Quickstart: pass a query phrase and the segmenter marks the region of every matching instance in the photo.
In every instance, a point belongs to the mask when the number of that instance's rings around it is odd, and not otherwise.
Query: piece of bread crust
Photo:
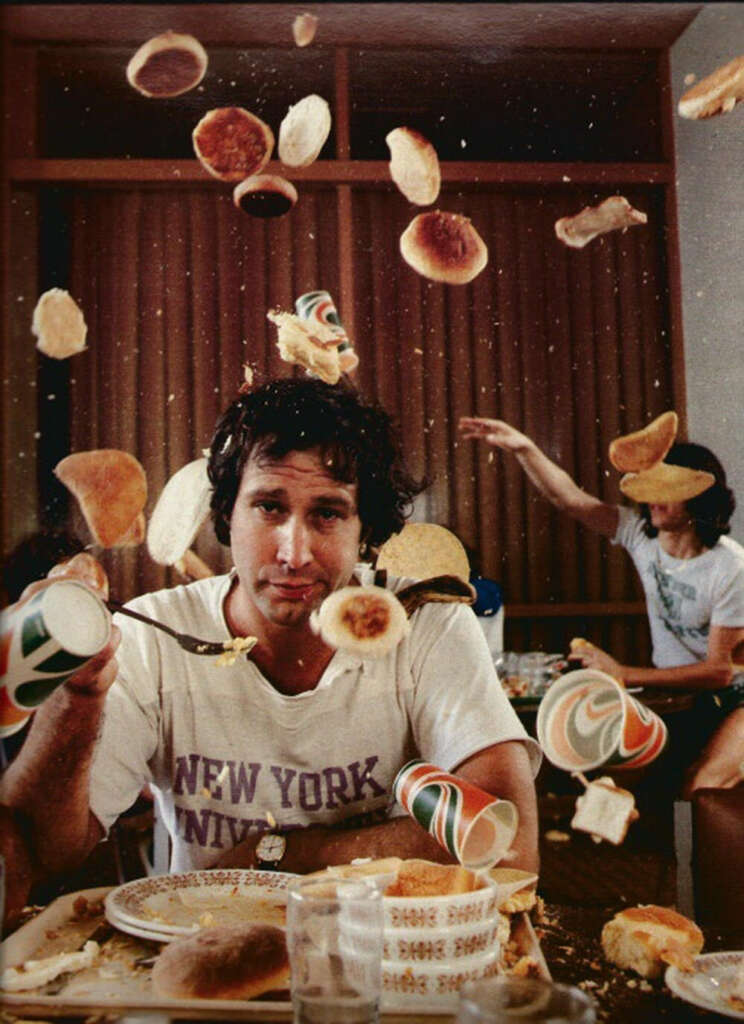
[[[660,976],[666,963],[674,963],[683,969],[689,969],[693,957],[701,951],[703,944],[703,934],[694,922],[669,908],[653,905],[641,905],[620,911],[604,925],[601,936],[602,949],[606,958],[619,967],[633,970],[643,977],[652,978]]]
[[[277,347],[282,360],[302,366],[310,373],[332,385],[338,383],[341,373],[338,349],[340,339],[333,331],[321,324],[308,322],[293,314],[272,310],[267,315],[268,319],[278,327]]]
[[[485,267],[488,261],[488,249],[469,219],[463,215],[439,210],[434,210],[417,215],[402,233],[400,240],[400,251],[406,262],[421,275],[435,282],[454,284],[466,284],[473,280]]]
[[[298,47],[304,47],[310,44],[313,40],[315,36],[319,19],[315,15],[305,12],[295,17],[292,27],[293,36],[295,43]]]
[[[93,589],[100,593],[105,601],[109,596],[109,583],[107,575],[101,563],[88,552],[81,552],[68,559],[53,566],[47,573],[47,578],[70,578],[79,579]]]
[[[403,861],[399,869],[396,880],[385,891],[385,895],[392,897],[427,897],[445,895],[453,895],[469,892],[481,887],[481,881],[475,873],[460,865],[446,865],[415,858]]]
[[[615,230],[623,230],[629,227],[647,223],[647,215],[633,208],[625,197],[616,195],[609,197],[597,206],[587,206],[575,215],[561,218],[555,222],[554,228],[557,237],[566,245],[573,248],[582,248],[599,235]]]
[[[152,98],[164,98],[178,96],[190,90],[200,83],[207,69],[208,57],[201,43],[192,35],[176,33],[170,30],[146,41],[134,54],[127,65],[126,76],[130,85],[143,95]]]
[[[223,181],[235,183],[259,173],[269,160],[274,146],[274,137],[270,127],[259,118],[241,107],[222,107],[208,111],[193,129],[192,140],[195,153],[203,167],[215,177]]]
[[[158,993],[171,998],[234,999],[250,999],[268,991],[287,988],[289,984],[289,963],[284,930],[271,925],[253,924],[247,925],[219,926],[203,929],[194,935],[179,939],[166,946],[156,961],[152,971],[153,986]]]
[[[678,417],[675,411],[666,411],[652,421],[643,429],[614,439],[609,446],[609,458],[613,466],[622,473],[648,470],[663,460],[676,438],[678,427]]]
[[[435,202],[440,192],[441,176],[438,157],[434,147],[420,132],[404,126],[393,129],[386,137],[386,142],[390,150],[391,156],[389,167],[392,180],[408,201],[417,205],[425,206]]]
[[[703,119],[715,115],[730,112],[738,102],[744,99],[744,55],[735,58],[695,84],[683,94],[678,103],[678,111],[680,116],[690,119]]]

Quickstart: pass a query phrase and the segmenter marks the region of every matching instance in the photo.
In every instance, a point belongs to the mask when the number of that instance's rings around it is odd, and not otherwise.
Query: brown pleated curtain
[[[590,492],[617,501],[619,477],[607,460],[608,441],[674,404],[669,343],[669,303],[663,245],[663,193],[652,185],[622,188],[632,204],[648,214],[650,226],[604,236],[582,250],[569,250],[554,238],[554,220],[597,200],[595,191],[519,186],[443,189],[439,207],[468,214],[489,246],[489,266],[470,286],[439,286],[417,275],[399,256],[398,237],[416,211],[394,190],[359,186],[353,192],[354,308],[355,341],[360,357],[359,384],[365,395],[378,398],[401,422],[411,470],[431,483],[416,505],[415,517],[449,526],[480,555],[482,572],[503,582],[508,603],[629,601],[640,597],[628,557],[554,512],[529,486],[513,459],[457,437],[458,416],[471,413],[503,418],[526,432]],[[227,194],[210,189],[81,190],[75,194],[72,213],[71,290],[80,300],[89,323],[90,351],[76,364],[72,386],[71,449],[117,446],[137,454],[146,468],[150,491],[148,512],[168,477],[207,446],[218,413],[235,396],[246,360],[259,380],[294,372],[277,357],[274,327],[264,318],[269,307],[292,308],[296,295],[319,286],[339,296],[338,235],[335,190],[308,186],[290,217],[264,223],[236,212]],[[123,597],[175,581],[141,549],[108,554],[112,585]],[[228,566],[229,558],[205,528],[195,548],[216,570]]]

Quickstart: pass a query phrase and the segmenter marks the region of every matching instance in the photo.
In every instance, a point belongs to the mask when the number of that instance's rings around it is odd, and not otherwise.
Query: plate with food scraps
[[[116,926],[128,923],[146,931],[176,935],[190,935],[196,928],[252,922],[284,926],[286,919],[286,889],[294,874],[246,869],[214,869],[136,879],[111,891],[105,901],[106,917]]]
[[[675,966],[668,967],[665,974],[665,981],[669,989],[680,998],[693,1005],[735,1019],[744,1020],[744,951],[717,952],[697,956],[694,961],[694,970],[685,973]]]

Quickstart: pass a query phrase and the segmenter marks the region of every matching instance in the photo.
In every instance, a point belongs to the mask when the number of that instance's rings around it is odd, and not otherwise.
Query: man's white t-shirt
[[[744,627],[744,547],[723,535],[713,547],[695,557],[687,559],[675,558],[664,551],[658,539],[647,537],[643,529],[643,518],[631,508],[619,506],[620,519],[613,543],[622,545],[632,557],[644,588],[653,647],[652,661],[657,668],[666,668],[693,663],[706,659],[710,626]]]
[[[217,666],[215,658],[188,654],[162,632],[123,616],[115,619],[124,636],[117,654],[119,674],[107,697],[104,720],[92,770],[91,809],[106,829],[131,805],[147,781],[153,785],[158,810],[172,838],[172,872],[211,866],[249,832],[267,828],[270,814],[281,829],[342,822],[374,823],[389,816],[394,776],[408,760],[419,756],[449,771],[478,751],[506,739],[526,742],[535,773],[540,763],[539,747],[527,735],[499,684],[483,634],[471,609],[461,604],[431,603],[413,613],[410,633],[387,657],[366,660],[337,650],[314,690],[291,696],[280,694],[244,655],[231,666]],[[232,577],[223,575],[147,595],[133,601],[130,606],[181,631],[211,640],[231,639],[223,608]],[[373,582],[368,568],[357,572],[364,582]],[[406,581],[392,581],[391,590]]]

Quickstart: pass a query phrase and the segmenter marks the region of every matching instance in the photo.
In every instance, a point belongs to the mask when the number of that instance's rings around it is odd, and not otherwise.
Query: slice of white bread
[[[250,999],[268,991],[287,988],[289,984],[289,963],[284,930],[275,926],[262,924],[207,927],[194,935],[176,940],[165,948],[156,961],[152,971],[152,983],[157,993],[171,998],[236,999]]]
[[[603,928],[601,936],[602,949],[607,960],[622,968],[631,969],[643,977],[652,978],[660,976],[666,964],[673,964],[684,970],[692,969],[693,957],[701,951],[703,944],[703,934],[694,922],[669,908],[653,905],[641,905],[618,912]]]
[[[647,223],[647,215],[633,208],[625,197],[614,194],[595,207],[587,206],[575,215],[561,218],[555,222],[554,228],[557,237],[569,247],[582,248],[596,237],[607,232]]]
[[[635,804],[634,795],[628,790],[618,787],[608,775],[589,782],[584,793],[577,798],[575,814],[571,822],[571,828],[589,833],[598,841],[603,839],[615,845],[621,844],[625,838],[630,824],[639,817]]]
[[[482,886],[481,881],[475,873],[460,865],[445,865],[416,858],[403,861],[398,871],[397,879],[385,890],[385,896],[396,897],[427,897],[443,895],[453,895],[470,892]]]
[[[678,103],[678,112],[683,117],[691,119],[701,119],[717,114],[730,112],[738,102],[744,99],[744,56],[738,56],[695,84],[683,94]]]

